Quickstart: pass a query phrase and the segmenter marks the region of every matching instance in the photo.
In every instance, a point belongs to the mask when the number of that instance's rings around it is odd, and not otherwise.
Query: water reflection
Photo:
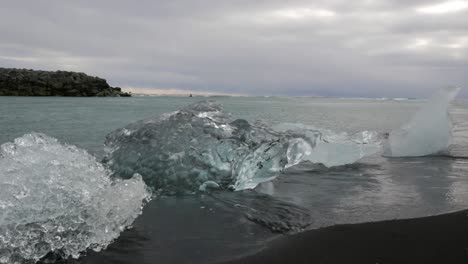
[[[449,212],[466,208],[468,201],[468,161],[464,159],[456,159],[448,157],[390,158],[375,157],[363,163],[339,167],[329,170],[325,170],[309,164],[303,164],[291,169],[279,178],[273,182],[274,187],[269,189],[271,194],[275,197],[301,205],[309,209],[316,220],[312,228],[340,223],[361,222],[400,218],[418,217]]]
[[[270,230],[282,231],[321,227],[341,223],[349,223],[424,216],[465,209],[468,201],[468,160],[445,157],[407,158],[392,158],[372,157],[361,163],[329,169],[311,164],[301,164],[289,169],[281,176],[270,183],[260,185],[256,191],[225,192],[177,197],[162,197],[148,204],[132,229],[122,233],[121,237],[106,250],[98,253],[89,253],[87,257],[82,258],[78,263],[217,263],[261,250],[267,241],[279,235]]]

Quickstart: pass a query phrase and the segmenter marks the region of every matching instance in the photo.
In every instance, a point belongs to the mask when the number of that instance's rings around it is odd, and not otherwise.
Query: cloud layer
[[[409,1],[397,0],[389,1],[367,0],[345,1],[257,0],[216,1],[208,0],[127,1],[115,0],[92,0],[70,1],[45,0],[27,1],[18,0],[3,2],[0,11],[0,66],[56,70],[60,69],[81,71],[106,78],[111,84],[120,86],[258,95],[300,95],[398,97],[422,97],[443,86],[456,85],[468,87],[468,1],[454,1],[442,2],[422,0]]]

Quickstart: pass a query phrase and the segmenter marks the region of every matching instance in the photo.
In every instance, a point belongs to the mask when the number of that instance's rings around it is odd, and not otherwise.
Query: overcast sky
[[[466,88],[462,94],[468,96],[468,1],[406,0],[328,0],[309,1],[295,0],[142,0],[136,1],[102,0],[59,1],[49,0],[0,0],[0,67],[14,67],[53,70],[66,70],[79,71],[106,78],[111,85],[164,90],[259,95],[306,95],[372,97],[425,97],[437,88],[454,85]]]

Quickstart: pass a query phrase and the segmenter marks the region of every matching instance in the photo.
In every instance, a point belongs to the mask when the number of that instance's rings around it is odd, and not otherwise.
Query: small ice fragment
[[[220,187],[216,182],[212,181],[208,181],[204,182],[201,186],[200,184],[199,191],[203,191],[204,192],[210,189],[216,189]]]

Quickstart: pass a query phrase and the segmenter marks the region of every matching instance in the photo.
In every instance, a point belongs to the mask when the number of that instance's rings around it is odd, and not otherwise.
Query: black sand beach
[[[273,241],[260,253],[230,262],[231,264],[264,263],[318,263],[323,264],[338,263],[342,264],[357,263],[361,264],[418,263],[468,263],[468,210],[435,216],[421,218],[385,221],[369,223],[338,225],[320,229],[307,231],[296,235],[286,236]]]

